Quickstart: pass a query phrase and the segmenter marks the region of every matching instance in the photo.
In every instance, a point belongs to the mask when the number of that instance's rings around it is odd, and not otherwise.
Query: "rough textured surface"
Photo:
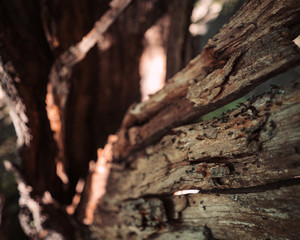
[[[68,100],[64,109],[58,105],[56,114],[51,119],[60,123],[61,131],[52,129],[57,132],[56,139],[59,151],[58,160],[63,162],[64,168],[69,180],[69,189],[73,192],[79,178],[84,178],[88,171],[88,162],[92,159],[96,159],[97,148],[105,146],[108,135],[116,132],[129,105],[140,100],[139,82],[140,80],[139,63],[143,50],[143,43],[144,33],[159,19],[166,14],[173,16],[173,11],[168,11],[169,1],[144,0],[142,1],[132,1],[129,5],[118,17],[101,39],[97,39],[97,45],[88,52],[83,61],[74,66],[70,82],[64,81],[57,86],[56,103],[67,96]],[[66,1],[60,1],[54,4],[53,1],[47,1],[44,7],[49,13],[45,24],[51,26],[51,21],[55,23],[55,28],[50,31],[50,39],[58,41],[59,45],[54,48],[56,54],[62,51],[73,50],[70,46],[81,40],[84,35],[92,28],[93,21],[97,20],[109,7],[110,1],[89,0],[84,2],[80,1],[73,1],[72,6]],[[64,69],[69,67],[66,61],[56,61],[58,65],[64,62]],[[176,6],[173,10],[179,12],[181,6]],[[178,36],[168,36],[171,41]],[[73,65],[72,56],[67,56]],[[193,0],[185,1],[190,5]],[[115,1],[118,5],[124,1]],[[73,19],[80,13],[80,18]],[[64,34],[72,29],[71,34]],[[62,11],[56,14],[56,9]],[[175,52],[174,48],[167,50]],[[70,74],[69,70],[64,72]],[[74,27],[75,23],[79,27]]]
[[[299,185],[283,187],[275,190],[259,191],[255,191],[248,193],[222,194],[198,194],[186,196],[176,196],[172,197],[170,202],[174,204],[175,208],[173,213],[174,219],[180,222],[184,225],[193,226],[199,225],[211,229],[211,233],[214,238],[221,239],[254,239],[297,239],[299,235],[299,231],[298,227],[300,223],[299,212],[300,214],[299,202]],[[178,208],[181,206],[186,206],[183,208]]]
[[[223,115],[221,119],[199,122],[175,128],[158,143],[133,154],[127,164],[114,162],[110,176],[106,194],[98,208],[96,226],[98,237],[109,236],[113,239],[137,239],[166,239],[171,236],[183,239],[197,238],[204,239],[240,239],[241,235],[248,239],[280,238],[287,239],[295,239],[300,233],[298,226],[300,222],[299,213],[300,156],[299,152],[300,140],[300,80],[284,88],[274,88],[270,93],[259,96],[241,105],[237,109]],[[199,194],[182,196],[173,196],[177,191],[197,188]]]
[[[258,99],[253,103],[248,102],[221,119],[193,124],[175,128],[156,145],[147,147],[144,152],[136,154],[129,170],[121,173],[119,180],[122,187],[116,186],[117,189],[125,189],[124,193],[134,197],[139,194],[155,194],[179,190],[178,187],[191,188],[211,189],[215,187],[222,188],[229,188],[246,187],[265,184],[277,179],[291,178],[299,173],[298,158],[299,133],[298,131],[300,119],[299,111],[300,107],[299,100],[299,93],[292,88],[284,94],[278,89]],[[123,181],[125,176],[135,176],[125,185]],[[282,161],[282,154],[286,154],[285,161]],[[145,171],[151,171],[151,173],[145,175]],[[287,104],[292,100],[294,104]],[[149,170],[149,163],[153,166]],[[151,186],[146,185],[151,181]],[[290,136],[287,140],[285,136]],[[252,179],[255,174],[256,178]]]
[[[113,153],[115,158],[108,181],[106,195],[102,198],[97,210],[93,230],[96,238],[128,239],[297,239],[300,233],[299,226],[300,150],[300,80],[284,88],[274,87],[271,92],[252,99],[218,119],[202,122],[197,121],[198,117],[236,99],[271,77],[299,63],[300,59],[299,49],[292,41],[299,33],[300,4],[296,1],[263,1],[253,0],[246,3],[207,45],[201,54],[189,63],[187,67],[172,78],[164,88],[149,99],[132,107],[124,118]],[[195,195],[183,195],[186,190],[194,190]]]
[[[177,56],[173,65],[171,57],[169,64],[176,67],[171,70],[177,72],[183,63],[178,57],[182,57],[185,61],[190,59],[191,51],[183,51],[189,44],[188,34],[189,17],[194,0],[183,1],[177,0],[164,1],[152,0],[132,1],[115,20],[115,11],[109,11],[111,5],[114,9],[124,2],[128,4],[131,0],[91,0],[83,1],[79,0],[69,1],[35,0],[25,5],[20,0],[0,1],[0,53],[1,57],[0,76],[0,84],[7,96],[11,112],[14,116],[15,127],[18,131],[22,162],[20,171],[27,184],[32,187],[35,200],[40,201],[44,192],[48,190],[56,201],[64,206],[70,204],[75,193],[77,183],[87,176],[91,159],[96,159],[97,148],[105,145],[108,134],[114,133],[119,127],[126,111],[131,103],[140,100],[139,84],[140,80],[139,69],[140,58],[143,52],[144,33],[156,23],[160,18],[165,17],[173,19],[167,28],[172,28],[168,37],[169,42],[176,40],[173,45],[164,46],[167,54],[171,53]],[[54,96],[49,93],[46,100],[50,69],[57,69],[60,76]],[[96,39],[93,31],[88,35],[94,24],[101,16],[107,20],[99,23],[98,27],[105,36]],[[79,42],[84,43],[92,38],[89,48],[97,41],[96,46],[89,50],[80,44],[80,48],[73,47]],[[57,103],[52,109],[48,104],[47,112],[45,100],[49,105],[49,97]],[[58,221],[59,229],[64,228],[63,221]],[[52,213],[53,218],[59,218],[59,214]],[[82,221],[79,210],[74,212],[79,214],[78,218]],[[70,67],[76,63],[71,74]],[[52,70],[51,79],[56,71]],[[56,209],[64,211],[64,207]],[[63,57],[59,58],[63,52]]]
[[[230,232],[223,231],[234,222],[237,226],[235,233],[243,235],[248,231],[247,226],[264,226],[256,231],[249,231],[249,238],[261,237],[264,233],[270,238],[285,236],[292,238],[299,233],[293,224],[298,223],[299,149],[299,97],[287,89],[285,93],[276,88],[266,101],[249,103],[218,121],[197,123],[196,118],[225,104],[242,95],[270,77],[299,63],[299,49],[291,42],[299,33],[299,1],[253,0],[247,3],[206,47],[201,55],[195,59],[182,71],[171,79],[166,87],[146,102],[138,104],[130,109],[124,120],[115,149],[116,160],[107,187],[107,193],[100,205],[96,223],[99,237],[106,239],[142,239],[167,239],[172,237],[209,239],[214,237],[227,239]],[[20,139],[24,143],[20,148],[23,161],[21,172],[27,185],[32,187],[32,196],[39,205],[44,191],[49,190],[57,202],[41,205],[49,217],[49,234],[64,233],[66,239],[72,239],[84,232],[65,211],[62,206],[70,202],[79,178],[84,178],[88,171],[88,162],[95,157],[97,146],[104,144],[107,134],[115,130],[129,104],[139,98],[139,78],[138,65],[142,49],[143,33],[160,17],[166,12],[171,2],[154,0],[133,1],[107,32],[108,49],[101,42],[86,55],[85,59],[74,68],[65,114],[66,135],[61,140],[65,146],[63,160],[70,185],[62,184],[56,174],[57,145],[51,131],[45,108],[46,87],[48,82],[48,74],[55,57],[81,39],[91,28],[95,20],[107,10],[110,0],[71,1],[33,1],[25,5],[17,0],[0,2],[0,50],[3,63],[0,70],[1,78],[0,84],[8,93],[8,99],[18,119],[14,122],[23,130]],[[196,188],[200,193],[190,200],[172,196],[175,191]],[[30,211],[23,209],[27,213],[28,235],[36,226],[41,233],[41,215],[32,220]],[[209,214],[216,222],[199,219],[210,206],[216,211]],[[207,197],[208,204],[196,209],[197,197]],[[231,202],[238,195],[245,209],[237,208],[236,202]],[[264,224],[265,211],[271,219]],[[215,199],[214,194],[221,195],[220,202]],[[224,211],[220,210],[220,204],[224,204]],[[178,40],[176,47],[182,49]],[[244,213],[249,213],[249,218],[244,217]],[[101,185],[105,182],[102,174]],[[287,226],[293,231],[286,231]]]
[[[119,135],[120,139],[114,149],[114,157],[119,158],[126,157],[129,153],[158,140],[171,129],[196,118],[228,103],[240,97],[251,90],[260,83],[279,73],[299,64],[300,58],[300,52],[298,48],[292,41],[300,32],[300,23],[299,19],[300,11],[300,1],[287,1],[283,5],[282,1],[265,1],[253,0],[244,5],[206,46],[201,54],[189,63],[187,67],[170,79],[165,87],[147,101],[137,104],[130,109],[124,119]]]

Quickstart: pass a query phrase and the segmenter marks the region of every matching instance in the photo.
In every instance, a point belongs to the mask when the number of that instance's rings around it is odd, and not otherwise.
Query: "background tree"
[[[185,60],[174,56],[174,65],[170,60],[167,64],[177,66],[172,68],[173,72],[179,70],[191,56],[192,50],[185,53],[184,49],[190,47],[188,34],[189,19],[194,1],[176,1],[171,4],[167,1],[134,1],[123,11],[131,1],[85,1],[34,1],[25,5],[22,1],[1,2],[0,10],[1,42],[1,86],[6,94],[8,104],[18,137],[18,149],[22,161],[19,167],[23,179],[33,189],[32,196],[36,199],[41,197],[47,190],[61,206],[70,204],[75,193],[75,187],[79,179],[84,179],[88,173],[89,161],[97,159],[97,149],[105,144],[109,133],[116,132],[124,114],[131,103],[140,101],[140,80],[139,61],[144,48],[143,44],[145,31],[157,23],[162,35],[160,43],[167,50],[167,42],[173,43],[166,52],[170,55],[177,48]],[[86,52],[84,58],[70,70],[68,90],[67,101],[63,110],[59,103],[59,92],[56,97],[47,87],[53,80],[49,76],[51,69],[64,53],[68,53],[93,27],[94,23],[115,4],[113,8],[122,13],[112,17],[109,30],[102,35],[97,35],[97,41],[94,47]],[[46,100],[48,105],[46,110]]]

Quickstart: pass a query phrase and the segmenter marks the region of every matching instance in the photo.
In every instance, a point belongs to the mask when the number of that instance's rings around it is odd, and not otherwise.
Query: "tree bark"
[[[299,213],[299,179],[300,167],[299,163],[300,125],[300,80],[282,89],[274,89],[269,93],[254,98],[218,119],[181,126],[173,129],[157,143],[131,155],[132,161],[130,165],[116,163],[112,166],[106,194],[98,208],[95,226],[99,238],[122,239],[129,239],[134,236],[138,239],[168,239],[178,236],[182,239],[209,239],[213,237],[219,239],[238,239],[242,236],[247,239],[280,238],[296,239],[300,232],[298,226],[300,222]],[[183,196],[173,196],[180,193],[181,190],[197,189],[199,193]]]
[[[172,3],[168,4],[168,15],[170,19],[170,24],[167,43],[166,50],[167,59],[166,74],[166,80],[170,79],[174,75],[179,71],[185,67],[190,60],[199,54],[200,47],[197,49],[193,43],[194,40],[189,31],[189,27],[191,23],[190,19],[192,14],[193,6],[195,1],[178,1],[172,1]],[[199,41],[198,44],[200,46]]]
[[[131,103],[140,101],[139,80],[139,63],[143,48],[144,33],[159,19],[165,15],[180,14],[182,5],[187,6],[177,20],[184,19],[184,25],[181,29],[181,33],[187,33],[188,20],[193,0],[189,0],[182,4],[176,4],[170,11],[169,6],[172,1],[161,1],[153,0],[133,1],[115,20],[103,36],[99,37],[97,44],[89,51],[81,62],[74,66],[69,77],[67,100],[62,110],[57,103],[56,108],[46,108],[50,91],[47,87],[51,77],[51,70],[62,54],[72,49],[92,28],[94,23],[110,9],[110,4],[116,5],[119,1],[57,1],[35,0],[24,6],[22,1],[14,0],[0,3],[0,47],[1,63],[0,68],[1,86],[7,95],[7,100],[18,136],[19,149],[22,162],[19,170],[26,186],[31,187],[33,191],[29,193],[31,199],[43,206],[43,212],[53,217],[63,219],[60,224],[44,223],[57,229],[58,232],[64,232],[66,239],[72,239],[81,229],[74,230],[78,226],[72,222],[65,212],[64,206],[71,203],[79,179],[85,179],[89,169],[89,162],[97,157],[97,149],[105,144],[107,137],[118,129],[124,114]],[[49,190],[55,202],[59,207],[42,203],[43,194]],[[175,47],[181,48],[184,43],[179,41]],[[62,228],[68,229],[73,233],[69,235]],[[167,52],[174,51],[174,47],[169,46]],[[170,35],[169,41],[179,36]],[[78,214],[80,219],[80,212],[85,209],[79,209]],[[62,133],[56,134],[59,127]],[[63,67],[69,67],[66,63]],[[58,94],[57,98],[63,97]]]
[[[269,93],[255,98],[217,119],[199,123],[199,117],[242,96],[264,81],[277,74],[299,64],[299,49],[292,41],[299,33],[300,4],[296,1],[289,1],[284,4],[279,1],[266,1],[262,2],[253,0],[246,3],[207,45],[199,56],[190,62],[186,68],[170,79],[165,87],[146,101],[133,106],[128,110],[118,134],[118,139],[113,148],[114,159],[106,189],[107,190],[98,207],[93,230],[98,238],[127,239],[238,239],[242,237],[248,239],[281,238],[296,239],[299,234],[299,193],[299,119],[300,113],[299,80],[284,88],[275,88]],[[193,190],[195,194],[182,196],[186,190]]]
[[[299,17],[300,7],[298,1],[290,1],[284,5],[279,1],[250,1],[244,5],[206,46],[200,55],[191,61],[185,69],[181,71],[168,81],[166,87],[157,93],[148,101],[137,104],[130,109],[124,118],[119,134],[119,140],[114,149],[115,158],[125,157],[133,151],[144,147],[158,140],[171,129],[184,123],[193,121],[201,116],[241,97],[259,84],[280,72],[285,71],[291,67],[299,64],[300,56],[298,47],[291,41],[299,35]]]
[[[252,100],[218,120],[199,122],[199,117],[240,97],[271,77],[300,63],[300,49],[291,41],[300,34],[300,6],[299,1],[253,0],[247,2],[206,46],[203,52],[172,78],[168,80],[167,86],[145,102],[133,104],[126,114],[114,145],[110,142],[98,156],[107,160],[109,166],[113,160],[106,193],[99,206],[93,230],[99,239],[162,239],[179,238],[198,239],[227,238],[238,239],[245,234],[250,238],[295,238],[300,234],[296,227],[299,222],[299,106],[299,82],[284,89],[273,89],[271,93]],[[88,174],[90,160],[96,159],[97,148],[104,146],[108,135],[117,130],[129,105],[140,99],[139,86],[139,63],[143,48],[144,32],[165,15],[170,19],[168,42],[165,47],[168,58],[167,76],[171,76],[181,68],[194,52],[188,51],[190,38],[188,34],[189,17],[193,1],[163,1],[153,0],[133,1],[116,19],[106,33],[100,36],[97,43],[85,56],[83,60],[74,67],[62,62],[61,70],[68,69],[66,78],[59,79],[66,89],[59,88],[52,100],[55,107],[46,109],[45,99],[54,92],[46,88],[51,78],[50,72],[63,52],[72,53],[73,48],[92,28],[95,22],[108,11],[122,1],[58,1],[36,0],[25,6],[18,0],[0,3],[0,25],[2,32],[0,36],[0,84],[5,91],[17,133],[22,164],[20,168],[11,167],[18,176],[21,198],[25,199],[20,216],[24,218],[27,234],[38,238],[55,236],[67,239],[86,239],[89,231],[76,220],[84,221],[87,208],[95,208],[95,198],[89,196],[96,187],[92,184],[93,176]],[[73,216],[66,213],[65,206],[72,201],[78,181],[88,176],[82,199]],[[173,195],[189,189],[196,189],[198,194],[183,196]],[[66,102],[60,106],[61,90],[66,90]],[[107,174],[99,175],[101,186],[105,185]],[[52,196],[51,201],[47,202],[48,190]],[[43,224],[42,220],[46,215],[51,216]],[[59,174],[58,163],[62,163]]]

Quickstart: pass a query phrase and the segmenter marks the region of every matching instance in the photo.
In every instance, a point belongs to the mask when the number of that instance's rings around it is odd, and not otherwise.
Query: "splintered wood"
[[[300,80],[281,88],[275,87],[268,93],[254,98],[225,114],[221,118],[202,122],[197,120],[202,115],[220,107],[240,97],[271,77],[300,63],[300,50],[292,41],[300,34],[300,1],[262,1],[254,0],[247,2],[206,46],[201,54],[189,63],[187,67],[170,79],[164,88],[154,95],[147,101],[132,106],[126,115],[113,148],[114,159],[107,185],[106,193],[98,206],[93,229],[95,236],[101,239],[276,239],[297,239],[300,234],[300,144]]]
[[[184,69],[169,80],[164,88],[152,96],[149,100],[133,106],[124,118],[122,127],[119,132],[119,140],[114,149],[114,158],[124,158],[134,151],[142,148],[157,141],[172,128],[193,120],[228,103],[239,98],[272,76],[285,71],[300,63],[300,51],[293,41],[300,33],[300,24],[298,20],[300,15],[300,4],[296,1],[289,1],[284,4],[280,1],[262,1],[254,0],[247,3],[232,17],[229,23],[225,24],[217,35],[207,44],[202,53],[188,64]]]
[[[238,108],[224,115],[219,119],[191,124],[175,128],[158,143],[133,154],[131,163],[113,165],[108,185],[107,193],[99,206],[97,216],[102,219],[101,232],[109,235],[120,234],[124,240],[131,234],[136,235],[138,239],[150,239],[151,234],[157,233],[157,239],[162,239],[172,233],[174,236],[189,232],[186,236],[195,236],[205,235],[223,239],[237,239],[247,233],[248,239],[285,236],[293,239],[300,231],[297,226],[300,222],[299,212],[300,154],[300,80],[284,88],[274,88],[270,93],[259,96],[243,104]],[[199,193],[195,195],[173,196],[174,193],[185,189],[198,189]],[[176,231],[177,224],[182,224],[183,228]],[[196,229],[202,229],[200,234]]]

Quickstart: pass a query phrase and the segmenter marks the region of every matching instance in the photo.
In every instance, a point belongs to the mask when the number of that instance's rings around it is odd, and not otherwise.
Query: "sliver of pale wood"
[[[270,93],[259,96],[243,104],[239,108],[224,115],[221,119],[195,123],[175,128],[158,143],[133,154],[131,164],[114,163],[110,175],[107,191],[98,208],[94,230],[100,239],[177,239],[213,239],[264,239],[297,239],[300,233],[299,227],[300,219],[300,163],[300,79],[284,88],[275,88]],[[185,189],[199,189],[199,193],[194,195],[174,196],[174,192]]]
[[[292,0],[283,2],[278,0],[269,0],[265,1],[251,0],[244,5],[206,46],[201,54],[193,60],[180,72],[170,79],[165,87],[151,97],[148,101],[132,106],[124,118],[123,123],[118,135],[119,139],[114,148],[114,158],[126,158],[130,153],[157,141],[172,128],[191,121],[240,97],[271,77],[300,63],[300,50],[292,41],[300,34],[300,1]]]

